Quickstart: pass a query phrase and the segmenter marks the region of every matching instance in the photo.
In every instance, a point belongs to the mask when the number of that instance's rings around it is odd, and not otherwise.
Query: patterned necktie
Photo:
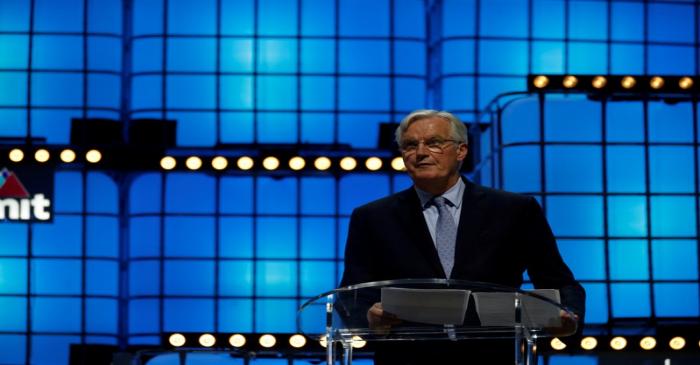
[[[457,233],[457,227],[454,221],[454,219],[447,207],[447,199],[441,196],[433,198],[434,203],[438,209],[438,218],[436,228],[436,246],[439,257],[447,278],[450,278],[454,262],[455,245]]]

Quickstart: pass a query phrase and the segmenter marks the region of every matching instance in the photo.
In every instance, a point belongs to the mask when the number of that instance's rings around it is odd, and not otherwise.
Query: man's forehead
[[[409,125],[404,134],[405,138],[412,137],[419,137],[423,138],[438,137],[447,137],[450,133],[449,122],[441,118],[429,118],[416,121]]]

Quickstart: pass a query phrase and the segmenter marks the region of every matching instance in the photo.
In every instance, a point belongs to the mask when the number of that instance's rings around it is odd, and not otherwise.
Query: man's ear
[[[468,146],[464,143],[463,143],[459,145],[457,149],[457,160],[460,161],[464,161],[466,158],[468,154]]]

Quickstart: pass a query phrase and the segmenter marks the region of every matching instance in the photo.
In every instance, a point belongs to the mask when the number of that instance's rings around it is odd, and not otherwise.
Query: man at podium
[[[533,198],[476,185],[460,175],[460,168],[468,153],[467,132],[463,123],[449,111],[417,110],[403,119],[396,131],[396,139],[407,171],[414,184],[408,189],[356,208],[351,215],[345,254],[345,269],[340,286],[373,281],[409,278],[446,278],[493,283],[516,288],[521,287],[525,270],[536,287],[559,289],[563,305],[572,309],[579,318],[583,318],[585,307],[585,292],[562,259],[552,232],[537,201]],[[456,358],[462,363],[471,359],[496,364],[513,364],[513,341],[477,341],[441,342],[383,343],[378,346],[375,356],[375,364],[402,364],[453,363]],[[392,323],[391,315],[383,312],[381,305],[375,305],[368,313],[369,324]]]

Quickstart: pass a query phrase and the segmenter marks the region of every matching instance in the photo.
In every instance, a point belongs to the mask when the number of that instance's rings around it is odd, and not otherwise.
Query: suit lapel
[[[408,234],[408,236],[419,249],[428,262],[434,273],[437,278],[445,277],[445,274],[423,214],[421,204],[416,192],[412,187],[402,192],[399,201],[399,211],[397,215],[402,218],[402,226]]]
[[[462,204],[455,249],[455,269],[463,268],[466,261],[473,256],[477,248],[478,240],[482,223],[482,218],[477,208],[477,202],[480,198],[482,194],[478,189],[476,185],[463,178],[465,185]]]

